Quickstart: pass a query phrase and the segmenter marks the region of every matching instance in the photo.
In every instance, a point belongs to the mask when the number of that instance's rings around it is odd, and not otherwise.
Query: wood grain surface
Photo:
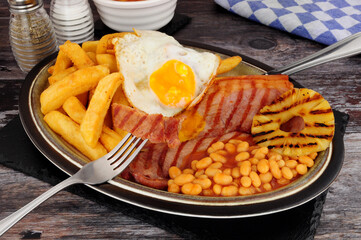
[[[361,239],[361,162],[361,56],[356,56],[335,61],[295,74],[292,78],[305,86],[321,93],[330,103],[333,108],[349,114],[350,119],[345,136],[345,158],[343,167],[337,179],[330,187],[315,239]],[[238,52],[275,67],[280,67],[309,55],[325,47],[324,45],[264,26],[230,13],[217,5],[212,0],[179,0],[177,4],[177,12],[191,17],[191,22],[173,35],[177,38],[196,41]],[[23,237],[27,230],[42,231],[41,239],[184,239],[182,235],[151,222],[138,219],[124,212],[120,213],[74,194],[67,191],[62,191],[35,210],[3,235],[2,239],[19,239]],[[0,128],[4,127],[11,120],[18,115],[18,98],[21,86],[25,76],[17,66],[11,51],[8,36],[9,14],[7,1],[0,1]],[[37,179],[0,165],[0,218],[5,217],[45,191],[52,186]],[[91,1],[95,22],[99,17]],[[49,10],[50,0],[45,0],[45,8]]]

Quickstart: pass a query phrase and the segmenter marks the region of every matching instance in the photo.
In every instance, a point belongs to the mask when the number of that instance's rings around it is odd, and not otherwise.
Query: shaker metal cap
[[[26,12],[34,10],[42,6],[43,4],[43,0],[8,0],[8,1],[10,8],[11,11],[20,12]]]

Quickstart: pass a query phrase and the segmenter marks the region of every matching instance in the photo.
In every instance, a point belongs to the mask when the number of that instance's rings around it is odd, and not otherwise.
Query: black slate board
[[[121,213],[127,216],[135,218],[174,233],[186,239],[237,239],[241,236],[246,239],[312,239],[320,222],[320,218],[327,193],[327,191],[314,199],[302,205],[292,209],[277,213],[258,217],[235,219],[214,219],[194,218],[165,214],[141,208],[122,202],[99,193],[83,185],[77,185],[68,188],[67,190],[89,200],[108,207],[108,208]],[[0,130],[0,163],[7,167],[11,168],[49,183],[53,185],[63,180],[68,176],[47,160],[33,145],[26,134],[21,124],[19,117],[15,117],[7,126]],[[348,115],[335,111],[336,118],[341,119],[341,127],[343,134],[348,120]],[[263,231],[259,231],[259,225],[263,225]],[[13,146],[21,146],[21,151]]]

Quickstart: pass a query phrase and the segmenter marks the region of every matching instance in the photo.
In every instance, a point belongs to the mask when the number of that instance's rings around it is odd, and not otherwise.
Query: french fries
[[[99,41],[97,45],[96,53],[99,54],[101,54],[108,53],[107,50],[113,50],[113,48],[112,39],[116,37],[122,37],[126,34],[128,34],[128,32],[120,32],[122,33],[118,33],[108,34],[102,37]]]
[[[80,126],[80,130],[84,139],[86,143],[92,147],[95,146],[101,134],[105,116],[106,116],[108,110],[113,96],[116,90],[120,86],[122,79],[122,75],[119,73],[113,73],[100,80],[91,99],[85,115],[82,121]]]
[[[86,41],[88,42],[84,42],[82,45],[82,49],[86,52],[94,52],[95,54],[97,47],[97,46],[99,42],[100,41]]]
[[[96,64],[97,64],[97,62],[96,53],[94,52],[86,52],[89,58]]]
[[[234,56],[225,59],[221,61],[220,65],[217,71],[217,75],[222,74],[228,72],[237,66],[242,60],[243,59],[239,56]]]
[[[82,103],[81,103],[77,97],[71,97],[67,99],[63,105],[63,109],[72,120],[79,124],[81,124],[86,113],[86,109]],[[122,134],[119,134],[108,127],[104,125],[102,129],[102,132],[100,136],[100,141],[107,150],[108,151],[112,150],[121,140],[123,138],[124,138],[127,133],[126,131],[123,131]]]
[[[68,41],[66,41],[63,45],[59,46],[60,52],[64,52],[71,60],[75,66],[79,69],[92,66],[95,66],[95,63],[91,60],[87,54],[78,44]]]
[[[72,145],[91,160],[95,160],[105,155],[107,151],[98,141],[94,147],[90,147],[85,141],[80,132],[79,125],[72,120],[67,116],[63,114],[58,111],[51,111],[44,116],[44,121],[48,124],[51,129],[65,139],[68,143]]]
[[[72,61],[71,60],[65,52],[61,50],[59,50],[58,56],[55,63],[53,72],[51,73],[54,75],[58,74],[58,73],[63,71],[68,68],[72,65]]]
[[[64,103],[62,107],[63,107],[63,109],[70,118],[74,121],[79,124],[81,124],[86,112],[86,110],[85,106],[81,103],[77,97],[73,96],[71,97],[69,97]]]
[[[48,78],[49,84],[51,85],[56,82],[61,80],[72,73],[73,73],[78,69],[74,66],[70,67],[61,71],[56,74],[54,74]]]
[[[114,53],[113,47],[111,42],[112,38],[124,35],[124,33],[107,35],[100,41],[94,41],[84,42],[81,47],[78,44],[68,41],[59,47],[60,49],[55,65],[49,67],[48,71],[51,76],[48,79],[49,83],[49,87],[43,91],[40,97],[41,109],[44,115],[44,119],[51,129],[58,134],[82,153],[92,160],[97,159],[113,149],[128,132],[122,131],[119,134],[107,126],[112,126],[112,119],[111,112],[109,107],[113,96],[121,83],[123,77],[118,71]],[[99,43],[103,44],[99,49],[103,48],[102,53],[97,53]],[[87,109],[85,106],[89,100],[89,105]],[[113,74],[110,72],[117,72]]]
[[[115,56],[111,54],[96,54],[96,60],[99,65],[107,65],[105,66],[109,67],[111,73],[120,71],[118,69],[118,68]]]
[[[86,92],[93,88],[95,88],[99,81],[99,80],[109,74],[109,69],[105,66],[101,65],[97,65],[97,66],[80,69],[77,71],[69,75],[60,81],[56,82],[43,91],[40,96],[41,110],[43,114],[45,114],[53,110],[57,109],[63,105],[67,98]]]

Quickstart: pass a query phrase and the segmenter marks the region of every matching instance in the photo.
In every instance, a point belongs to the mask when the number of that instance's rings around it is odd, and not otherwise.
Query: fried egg
[[[172,37],[160,32],[154,31],[138,30],[122,37],[113,39],[118,66],[124,78],[123,87],[124,92],[128,100],[132,106],[149,114],[161,114],[167,117],[173,116],[180,112],[188,107],[194,106],[200,99],[212,82],[217,71],[220,61],[219,56],[208,52],[199,52],[193,49],[184,47]]]

